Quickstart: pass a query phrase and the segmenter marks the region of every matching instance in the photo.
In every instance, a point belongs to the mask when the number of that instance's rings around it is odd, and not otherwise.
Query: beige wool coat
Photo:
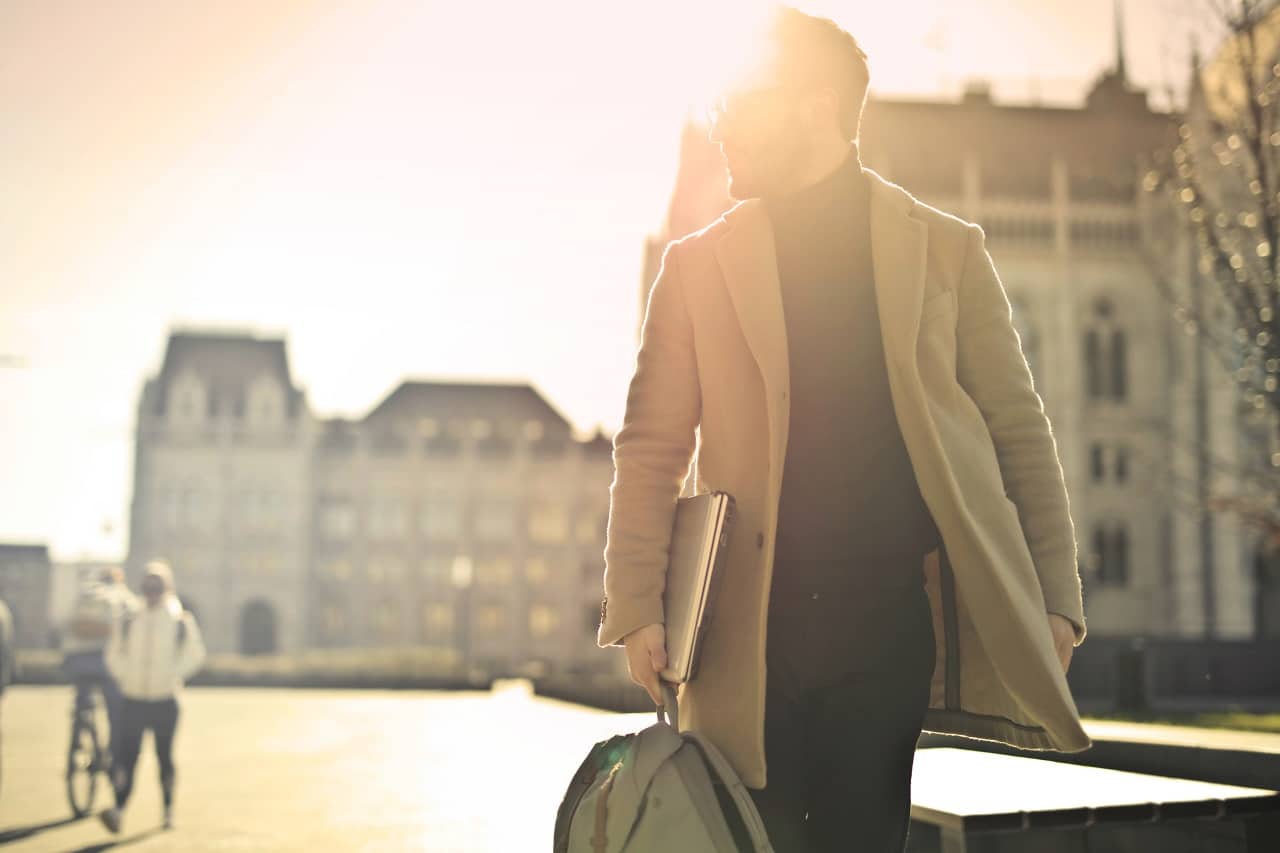
[[[945,544],[925,557],[923,568],[934,618],[937,656],[925,729],[998,741],[1025,748],[1078,751],[1090,745],[1056,656],[1046,612],[1060,613],[1075,625],[1077,645],[1086,635],[1074,529],[1054,436],[1012,324],[1011,307],[978,227],[928,206],[867,168],[871,187],[870,222],[875,288],[894,409],[917,481]],[[691,472],[696,492],[723,490],[735,496],[738,511],[714,620],[705,641],[698,677],[679,691],[681,728],[697,729],[720,747],[750,788],[767,784],[763,726],[766,680],[766,628],[781,480],[788,439],[788,346],[770,222],[759,199],[740,203],[708,228],[670,244],[651,290],[624,418],[615,443],[599,646],[612,646],[638,627],[664,621],[662,597],[675,502]]]

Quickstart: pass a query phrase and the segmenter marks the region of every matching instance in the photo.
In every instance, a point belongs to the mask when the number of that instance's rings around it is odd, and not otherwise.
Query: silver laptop
[[[702,639],[713,615],[716,594],[722,575],[735,513],[734,498],[726,492],[712,492],[679,499],[675,515],[664,596],[665,630],[668,665],[660,674],[666,681],[677,684],[692,680],[696,675]]]

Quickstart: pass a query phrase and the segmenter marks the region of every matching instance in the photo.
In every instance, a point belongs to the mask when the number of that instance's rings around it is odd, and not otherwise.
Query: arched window
[[[1127,341],[1124,330],[1120,329],[1115,319],[1113,305],[1105,296],[1095,300],[1092,316],[1084,340],[1084,352],[1087,396],[1092,400],[1110,399],[1122,403],[1127,397],[1128,378],[1127,359]]]
[[[1092,527],[1091,546],[1087,564],[1090,573],[1100,586],[1122,587],[1127,585],[1130,565],[1130,548],[1128,528],[1126,522],[1116,522],[1111,524],[1097,523]]]
[[[1127,586],[1130,560],[1128,530],[1124,521],[1108,525],[1098,524],[1094,526],[1091,558],[1090,562],[1098,583],[1103,586]]]

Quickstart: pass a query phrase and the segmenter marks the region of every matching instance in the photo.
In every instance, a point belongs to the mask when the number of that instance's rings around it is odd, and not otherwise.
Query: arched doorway
[[[242,608],[240,622],[240,652],[245,655],[257,655],[274,654],[277,650],[277,630],[275,609],[268,601],[258,599],[249,602]]]

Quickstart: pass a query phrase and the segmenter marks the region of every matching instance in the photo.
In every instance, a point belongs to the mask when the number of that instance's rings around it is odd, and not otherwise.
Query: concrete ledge
[[[1080,753],[1029,752],[986,741],[928,733],[922,735],[919,747],[956,747],[1009,755],[1022,755],[1071,764],[1119,770],[1138,770],[1150,774],[1280,791],[1280,735],[1229,730],[1219,730],[1167,725],[1086,720],[1085,727],[1094,742],[1093,748]]]

